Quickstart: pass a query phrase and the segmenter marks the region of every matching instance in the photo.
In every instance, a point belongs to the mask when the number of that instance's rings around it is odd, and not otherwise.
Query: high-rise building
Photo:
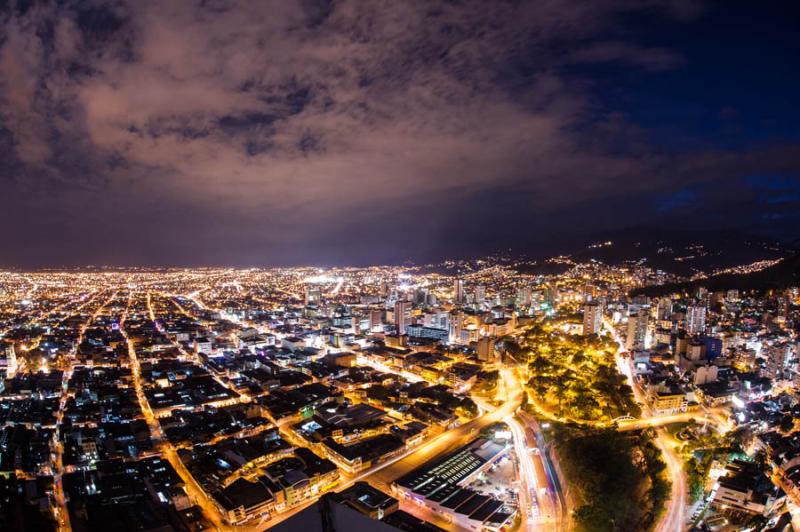
[[[490,361],[494,360],[495,356],[495,351],[494,347],[495,343],[495,338],[490,337],[482,337],[478,340],[476,349],[476,353],[479,360],[484,361]]]
[[[383,322],[383,311],[380,309],[370,309],[369,314],[369,322],[371,331],[379,330]]]
[[[407,325],[410,323],[410,316],[409,316],[411,305],[409,301],[400,300],[395,303],[394,308],[394,322],[398,334],[401,335],[405,334]]]
[[[649,317],[649,311],[645,308],[641,308],[636,313],[629,316],[628,321],[626,344],[626,348],[630,351],[641,350],[645,348],[646,337]]]
[[[658,301],[657,308],[657,319],[660,321],[667,321],[671,320],[673,308],[672,298],[668,297],[663,297]]]
[[[450,324],[450,314],[442,310],[437,310],[435,311],[425,312],[422,317],[423,326],[449,330]]]
[[[321,290],[319,286],[306,284],[305,287],[305,306],[314,305],[318,305],[321,301]]]
[[[778,316],[788,321],[790,315],[791,303],[790,297],[787,294],[778,298]]]
[[[764,348],[762,355],[765,360],[764,375],[774,379],[782,376],[784,370],[791,355],[791,348],[789,344],[783,343],[775,345],[771,345]]]
[[[475,289],[475,302],[477,306],[482,306],[485,301],[485,288],[482,284],[478,284]]]
[[[584,285],[583,298],[584,302],[589,302],[594,300],[597,296],[597,288],[591,283],[587,283]]]
[[[686,318],[686,324],[688,332],[693,335],[703,333],[705,329],[706,308],[702,305],[690,305],[687,307]]]
[[[449,323],[450,343],[462,343],[462,333],[464,325],[464,316],[461,312],[457,311],[450,315]]]
[[[555,308],[558,297],[558,289],[553,286],[547,285],[544,291],[544,302],[551,308]]]
[[[5,378],[12,378],[15,376],[17,369],[17,360],[15,350],[13,344],[0,344],[0,379]]]
[[[601,305],[597,302],[590,302],[584,305],[583,325],[583,334],[586,335],[598,334],[602,324],[602,314],[603,310]]]
[[[464,290],[463,279],[457,278],[454,282],[454,302],[458,303],[462,303],[464,300]]]
[[[530,285],[524,285],[519,287],[517,291],[516,302],[518,306],[525,307],[530,306],[532,297],[532,290]]]

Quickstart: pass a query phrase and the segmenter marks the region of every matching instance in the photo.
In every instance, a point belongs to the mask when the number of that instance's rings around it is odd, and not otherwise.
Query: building
[[[268,477],[262,476],[254,482],[241,478],[235,481],[215,495],[215,501],[228,522],[235,524],[240,524],[260,516],[268,515],[275,507],[280,490]]]
[[[449,340],[449,334],[448,330],[434,327],[429,327],[417,324],[411,324],[406,327],[406,333],[409,337],[428,338],[438,340],[445,343]]]
[[[305,296],[304,298],[305,302],[305,306],[316,306],[320,304],[322,299],[321,294],[321,290],[319,286],[315,285],[310,285],[306,284],[305,287]]]
[[[17,370],[17,361],[15,351],[13,344],[0,344],[0,373],[6,378],[12,379],[15,375]]]
[[[555,308],[559,295],[557,287],[550,285],[546,285],[544,292],[544,303],[551,309]]]
[[[700,385],[718,381],[718,367],[714,365],[706,365],[704,366],[700,366],[696,368],[693,381],[694,385]]]
[[[464,292],[463,279],[457,278],[454,282],[454,303],[462,303],[464,300]]]
[[[495,339],[491,337],[482,337],[478,340],[476,349],[477,355],[479,360],[487,362],[495,360]]]
[[[627,351],[642,350],[647,346],[645,344],[649,317],[649,313],[646,308],[642,308],[628,317],[628,323],[626,341],[626,347]]]
[[[656,392],[653,397],[653,409],[656,414],[674,414],[681,411],[685,408],[685,394],[681,392],[675,393],[674,391]]]
[[[397,500],[386,495],[380,496],[372,492],[382,493],[372,488],[367,492],[361,485],[366,483],[360,483],[340,494],[326,494],[313,504],[271,528],[277,532],[289,532],[334,530],[344,532],[392,532],[399,529],[383,522],[381,520],[397,513],[405,513],[396,508]],[[419,530],[424,531],[428,530],[433,531],[436,527],[427,528],[419,525]],[[378,510],[369,512],[364,510],[372,510],[374,505]],[[360,489],[357,493],[353,493],[354,488]]]
[[[657,319],[660,321],[670,321],[672,316],[673,304],[671,298],[667,297],[659,299],[657,306]]]
[[[780,343],[774,345],[766,346],[763,350],[763,356],[765,363],[762,373],[766,376],[774,379],[779,378],[783,375],[783,371],[786,369],[787,363],[791,355],[791,348],[789,344],[785,343]]]
[[[399,502],[397,498],[392,497],[373,487],[365,481],[360,481],[336,495],[336,498],[348,506],[373,519],[382,519],[386,516],[399,510]]]
[[[480,307],[484,304],[485,300],[485,289],[484,285],[480,284],[475,287],[475,302],[478,307]]]
[[[400,300],[395,303],[393,316],[397,334],[402,335],[406,334],[406,329],[410,322],[410,316],[411,302]]]
[[[602,314],[603,310],[601,305],[597,302],[591,302],[584,305],[583,318],[583,334],[586,335],[598,334],[602,324]]]
[[[384,311],[380,309],[369,309],[369,331],[378,331],[382,328],[384,316]]]
[[[740,460],[735,460],[726,467],[726,475],[719,479],[719,485],[714,494],[712,505],[719,507],[729,508],[753,514],[770,515],[781,509],[786,501],[785,494],[780,488],[776,487],[762,471],[757,463]]]
[[[699,363],[706,359],[706,344],[700,341],[692,339],[686,343],[685,356],[688,361],[695,363]]]
[[[417,504],[460,529],[479,531],[484,530],[500,530],[511,525],[516,514],[516,509],[491,496],[481,494],[466,486],[479,474],[501,458],[509,450],[507,446],[492,440],[478,439],[444,457],[429,462],[396,480],[392,486],[395,493],[412,504]]]
[[[526,284],[518,288],[516,299],[516,304],[521,307],[527,307],[531,305],[532,297],[532,291],[531,286]]]
[[[702,305],[690,305],[687,307],[686,318],[686,327],[689,334],[696,335],[703,333],[705,329],[706,307]]]

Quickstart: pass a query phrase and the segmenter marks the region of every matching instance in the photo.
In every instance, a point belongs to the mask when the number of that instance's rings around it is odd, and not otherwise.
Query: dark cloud
[[[739,149],[665,150],[648,138],[648,127],[596,99],[597,81],[590,69],[612,67],[649,75],[682,69],[693,58],[664,44],[642,43],[627,27],[631,16],[650,16],[677,26],[700,19],[706,11],[696,2],[632,2],[621,0],[575,3],[559,0],[531,2],[262,1],[94,1],[11,4],[0,17],[0,189],[8,204],[1,216],[4,237],[15,250],[2,259],[8,264],[157,263],[264,264],[302,262],[374,262],[489,250],[502,240],[534,244],[539,227],[575,236],[575,212],[604,210],[604,205],[629,205],[632,219],[598,215],[605,228],[641,221],[649,214],[692,208],[685,192],[705,183],[741,179],[745,173],[797,173],[796,145],[787,142]],[[753,218],[762,217],[769,201],[748,207]],[[796,197],[776,194],[792,206]]]

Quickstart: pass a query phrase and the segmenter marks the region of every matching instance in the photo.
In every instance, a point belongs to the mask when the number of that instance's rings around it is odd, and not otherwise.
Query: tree
[[[477,405],[474,403],[472,399],[468,398],[464,398],[461,402],[459,406],[467,415],[469,417],[476,417],[479,413]]]
[[[530,363],[529,367],[532,373],[536,375],[544,375],[552,373],[554,367],[553,363],[543,356],[539,356]]]
[[[791,432],[794,426],[794,418],[789,414],[787,414],[782,417],[779,426],[782,432],[787,433]]]

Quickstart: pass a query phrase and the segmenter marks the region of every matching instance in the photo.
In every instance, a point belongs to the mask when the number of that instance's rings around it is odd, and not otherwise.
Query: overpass
[[[650,417],[619,419],[616,423],[618,431],[630,431],[648,428],[661,427],[672,423],[693,422],[701,424],[708,424],[714,427],[714,429],[723,434],[731,430],[732,427],[726,418],[722,409],[711,409],[704,412],[684,412],[676,414],[664,415],[658,415]]]

